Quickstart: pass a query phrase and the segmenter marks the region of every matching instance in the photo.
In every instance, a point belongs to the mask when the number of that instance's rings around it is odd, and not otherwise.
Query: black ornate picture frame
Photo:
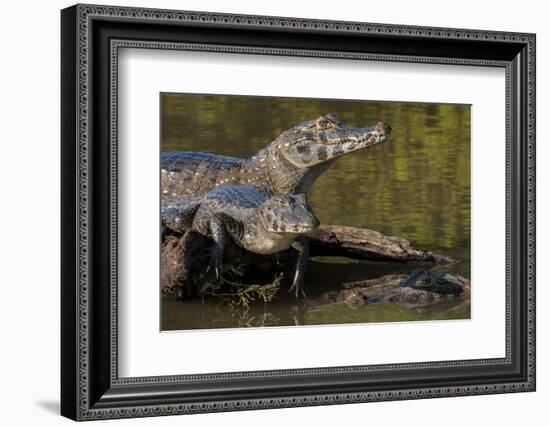
[[[61,11],[62,97],[62,267],[61,300],[62,339],[61,414],[75,420],[85,420],[377,401],[529,391],[535,391],[535,34],[345,22],[83,5],[76,5]],[[416,363],[351,366],[193,375],[123,378],[118,376],[117,279],[117,86],[117,60],[120,47],[208,51],[234,53],[440,64],[492,66],[506,70],[506,241],[506,354],[505,358]]]

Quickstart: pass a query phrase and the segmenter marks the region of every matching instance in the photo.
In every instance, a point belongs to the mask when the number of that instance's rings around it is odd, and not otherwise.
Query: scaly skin
[[[161,187],[163,198],[199,195],[221,186],[242,184],[257,187],[270,195],[283,194],[309,194],[316,179],[340,157],[346,154],[367,148],[387,140],[392,128],[381,122],[370,128],[351,128],[331,113],[317,119],[304,122],[284,132],[274,141],[248,160],[206,153],[190,152],[163,152],[161,156]]]
[[[270,196],[260,189],[243,185],[231,185],[213,190],[202,196],[168,199],[162,201],[161,213],[163,225],[172,230],[181,232],[187,229],[191,229],[214,240],[214,244],[211,253],[211,265],[219,277],[224,249],[228,237],[238,245],[249,251],[260,254],[273,254],[293,247],[299,254],[292,287],[297,297],[300,293],[304,294],[303,282],[308,255],[307,244],[303,237],[318,227],[320,223],[307,203],[305,194]]]

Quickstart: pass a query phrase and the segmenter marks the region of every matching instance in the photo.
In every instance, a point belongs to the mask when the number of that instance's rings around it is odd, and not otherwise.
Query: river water
[[[163,94],[161,101],[162,113],[161,150],[201,151],[244,158],[253,155],[285,130],[302,121],[312,119],[331,111],[353,127],[367,127],[381,120],[392,125],[392,139],[387,143],[345,156],[318,179],[311,195],[312,206],[322,223],[364,227],[408,239],[415,247],[455,257],[459,262],[448,267],[435,270],[470,277],[470,105],[431,104],[388,102]],[[286,296],[282,290],[280,298],[268,304],[256,303],[247,311],[231,309],[225,304],[210,300],[192,299],[177,301],[170,297],[163,298],[161,325],[162,330],[258,326],[274,326],[456,319],[470,319],[470,303],[451,301],[418,308],[408,308],[395,304],[375,304],[354,308],[339,304],[304,304]],[[312,298],[323,298],[323,292],[337,289],[345,282],[377,277],[398,271],[408,272],[415,268],[401,265],[358,261],[339,258],[312,258],[309,263],[306,278],[306,285]]]

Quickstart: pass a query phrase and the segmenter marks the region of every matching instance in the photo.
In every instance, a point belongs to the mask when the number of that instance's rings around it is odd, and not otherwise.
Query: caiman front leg
[[[225,230],[223,214],[215,214],[210,223],[210,231],[212,239],[214,240],[214,244],[211,249],[210,256],[210,262],[207,271],[214,269],[217,279],[220,279],[222,275],[222,271],[223,255],[226,242],[226,232]]]
[[[289,290],[290,293],[294,289],[296,299],[301,293],[304,298],[307,298],[304,287],[304,279],[308,261],[309,255],[309,243],[306,237],[299,237],[292,245],[293,248],[299,252],[293,283]]]

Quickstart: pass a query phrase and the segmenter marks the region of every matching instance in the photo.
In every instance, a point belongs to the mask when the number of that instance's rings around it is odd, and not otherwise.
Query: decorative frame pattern
[[[63,213],[74,216],[72,225],[64,225],[63,244],[62,333],[63,357],[72,361],[62,365],[62,415],[81,420],[329,404],[527,391],[535,390],[535,38],[533,34],[391,25],[145,9],[78,5],[63,11],[62,45],[64,74],[72,76],[69,89],[62,93],[64,118],[74,118],[73,124],[63,127],[63,175],[75,180],[63,186]],[[506,357],[502,359],[465,360],[461,361],[311,369],[118,379],[117,356],[117,127],[118,49],[124,47],[228,52],[242,54],[287,55],[350,59],[493,66],[506,68],[506,146],[507,241],[506,254]],[[476,42],[506,46],[507,51],[522,51],[520,60],[512,55],[495,58],[475,57],[452,57],[295,48],[242,46],[163,40],[157,41],[109,37],[108,43],[109,64],[98,64],[108,71],[108,80],[96,80],[94,65],[100,62],[94,55],[101,43],[94,44],[93,22],[109,22],[112,28],[116,23],[135,22],[144,25],[221,26],[225,28],[324,33],[329,36],[334,34],[370,35],[379,39],[408,38],[413,41]],[[190,401],[183,398],[177,402],[155,398],[142,400],[132,395],[132,389],[138,386],[151,388],[151,396],[159,386],[218,382],[233,379],[255,379],[315,375],[323,377],[340,374],[419,369],[447,369],[455,367],[513,366],[518,314],[525,322],[523,352],[526,358],[516,381],[410,388],[402,387],[390,390],[322,392],[305,395],[278,395],[266,398],[236,398]],[[94,131],[92,122],[97,94],[109,97],[109,194],[108,205],[100,204],[93,187],[97,186],[90,160],[99,148],[93,146]],[[93,280],[93,247],[97,239],[109,244],[108,292],[96,297]],[[96,209],[108,210],[109,242],[96,238],[91,225]],[[108,318],[101,319],[104,330],[96,330],[98,314],[91,310],[92,300],[108,304]],[[525,251],[525,265],[512,265],[513,248]],[[93,342],[108,340],[109,354],[97,355]],[[518,201],[523,203],[525,218],[511,212]],[[512,299],[522,296],[522,312],[513,311]],[[513,117],[518,117],[524,129],[512,126]],[[516,139],[523,147],[512,146]],[[526,234],[515,235],[521,228]],[[520,104],[512,102],[520,96]]]

